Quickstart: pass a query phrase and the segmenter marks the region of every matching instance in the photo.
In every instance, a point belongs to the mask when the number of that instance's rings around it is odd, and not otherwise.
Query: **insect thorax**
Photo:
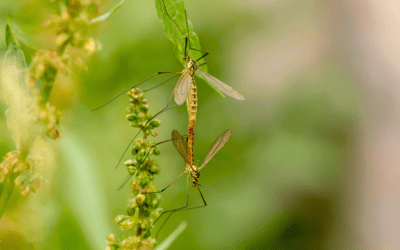
[[[197,69],[197,65],[196,62],[188,57],[187,58],[187,62],[185,66],[187,70],[189,70],[191,76],[193,76]]]
[[[191,177],[195,179],[199,178],[200,174],[199,170],[198,169],[195,165],[191,165],[193,166],[191,168],[189,164],[186,164],[186,170],[190,175]]]

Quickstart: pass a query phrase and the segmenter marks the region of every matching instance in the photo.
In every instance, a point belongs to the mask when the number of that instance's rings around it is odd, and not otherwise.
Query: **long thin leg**
[[[142,90],[143,93],[150,91],[166,83],[174,78],[177,78],[175,77],[180,76],[180,74],[178,74],[161,83],[160,84],[155,86],[151,88],[146,90]]]
[[[192,48],[189,49],[197,51],[204,53],[201,57],[194,61],[196,61],[196,62],[203,58],[209,54],[209,52],[205,51]]]
[[[186,173],[186,171],[183,172],[183,173],[178,176],[175,180],[163,189],[161,191],[151,192],[143,192],[143,194],[147,194],[160,193],[164,191],[179,179],[182,175]]]
[[[207,61],[206,61],[202,63],[197,65],[197,67],[201,66],[208,63]]]
[[[173,93],[172,93],[167,104],[167,106],[160,111],[146,122],[146,123],[140,131],[138,131],[138,132],[130,142],[124,151],[115,167],[113,168],[116,169],[118,167],[123,158],[125,154],[128,150],[133,142],[139,134],[146,126],[146,125],[160,114],[168,110],[173,108],[174,107],[178,105],[174,105],[170,107],[169,106],[171,100],[173,95]]]
[[[164,140],[166,141],[159,142],[151,146],[149,150],[141,163],[141,164],[133,174],[128,175],[126,179],[123,183],[117,190],[118,191],[123,188],[123,187],[130,179],[133,176],[141,169],[145,161],[153,148],[158,145],[169,141],[172,141],[172,139],[168,139],[170,140]]]
[[[187,192],[187,205],[183,207],[171,210],[165,211],[155,220],[153,224],[150,228],[149,230],[153,227],[158,220],[165,214],[171,212],[171,214],[175,212],[187,210],[195,209],[207,206],[207,204],[202,193],[199,188],[200,187],[196,185],[197,188],[200,194],[203,201],[204,205],[192,207],[187,208],[188,204],[188,189]],[[143,235],[147,234],[148,230],[147,232]],[[170,215],[169,217],[166,219],[169,219]]]
[[[170,140],[164,140],[166,141],[159,142],[150,147],[150,148],[146,155],[141,163],[141,164],[133,174],[129,174],[126,178],[123,183],[117,190],[118,191],[123,188],[124,185],[139,171],[140,171],[144,163],[148,156],[151,151],[151,149],[160,144],[170,141],[174,140],[172,139],[168,139]],[[183,137],[187,137],[187,133],[186,135],[182,135]]]
[[[160,227],[156,234],[155,238],[157,239],[159,233],[162,229],[163,227],[172,215],[175,212],[171,212],[168,216],[167,218]],[[187,192],[186,207],[188,206],[189,196],[189,181],[190,175],[187,175]]]
[[[141,84],[157,75],[171,73],[181,74],[181,72],[158,72],[156,73],[142,81],[126,90],[120,93],[114,97],[113,98],[102,105],[90,111],[92,111],[92,112],[97,110],[103,107],[111,102],[123,94],[132,89],[136,87]],[[170,80],[169,78],[168,82]]]
[[[153,223],[149,229],[144,233],[139,243],[139,247],[142,241],[144,236],[152,229],[155,224],[162,216],[163,215],[168,212],[172,212],[171,214],[177,209],[173,209],[175,210],[171,210],[163,212]],[[187,183],[187,193],[186,206],[180,208],[184,208],[188,207],[189,189],[189,176],[188,174]],[[182,176],[182,174],[186,172],[185,170],[177,179],[176,178],[174,182]],[[167,186],[167,187],[162,190],[164,190],[169,187],[172,183],[171,184]],[[167,218],[168,221],[168,219],[171,215]],[[164,223],[165,225],[165,222]]]

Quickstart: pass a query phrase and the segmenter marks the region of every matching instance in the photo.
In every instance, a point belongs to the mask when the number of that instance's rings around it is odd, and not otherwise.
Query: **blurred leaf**
[[[79,135],[74,134],[74,131],[70,130],[64,132],[65,135],[61,141],[62,150],[61,151],[61,156],[64,162],[62,165],[64,173],[62,178],[63,184],[64,195],[67,199],[68,205],[71,209],[81,228],[89,245],[94,249],[105,249],[105,244],[104,236],[108,234],[111,230],[108,220],[109,220],[107,209],[108,205],[100,178],[96,173],[98,170],[98,166],[94,164],[95,160],[90,152],[91,147],[81,140]]]
[[[2,70],[2,84],[4,101],[8,107],[6,114],[7,125],[13,137],[17,149],[20,149],[25,143],[34,139],[37,131],[37,126],[33,126],[36,124],[37,115],[34,103],[34,97],[26,85],[26,76],[27,68],[24,55],[18,43],[15,39],[9,25],[6,25],[6,41],[8,48],[4,58]]]
[[[175,53],[179,61],[183,62],[183,59],[185,55],[185,36],[189,34],[188,38],[187,52],[190,58],[195,60],[201,57],[204,53],[195,50],[189,49],[191,48],[201,50],[199,39],[196,33],[194,32],[192,23],[186,17],[186,11],[184,5],[184,1],[177,2],[174,0],[155,0],[158,16],[164,26],[164,31],[169,40],[171,40],[175,47]],[[207,81],[203,75],[196,73],[196,76],[206,81],[209,85],[212,88],[219,94],[223,97],[224,96],[220,91]],[[207,65],[205,64],[198,67],[207,72]],[[204,58],[197,63],[200,64],[206,61]],[[167,13],[164,6],[163,2],[164,2],[170,17],[168,17]],[[173,20],[172,22],[171,17]]]
[[[6,38],[6,42],[7,48],[12,44],[14,48],[15,49],[19,47],[19,45],[12,35],[9,25],[7,23],[6,28],[5,36]]]
[[[39,46],[34,40],[24,33],[14,21],[11,15],[9,13],[7,16],[7,22],[10,27],[12,31],[12,32],[16,38],[18,40],[23,43],[28,47],[33,49],[37,49],[41,48]]]
[[[186,222],[188,221],[182,221],[180,225],[162,242],[156,249],[157,250],[164,250],[169,248],[170,246],[177,238],[186,228],[188,223]]]
[[[113,13],[114,13],[121,7],[125,0],[121,0],[118,4],[113,7],[110,11],[102,15],[92,19],[89,23],[90,24],[92,24],[100,22],[104,22],[108,20]]]

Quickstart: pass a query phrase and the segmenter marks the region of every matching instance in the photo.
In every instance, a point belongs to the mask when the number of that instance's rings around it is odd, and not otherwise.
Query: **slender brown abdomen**
[[[197,107],[197,88],[194,81],[193,80],[192,84],[187,101],[188,113],[189,117],[188,138],[188,144],[189,154],[188,158],[190,166],[193,166],[194,161],[193,158],[193,152],[194,128],[196,119]]]

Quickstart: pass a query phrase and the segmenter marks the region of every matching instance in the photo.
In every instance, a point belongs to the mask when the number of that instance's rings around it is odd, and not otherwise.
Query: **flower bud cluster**
[[[118,242],[112,233],[107,238],[108,249],[154,249],[156,241],[150,237],[151,230],[150,229],[154,221],[160,214],[162,209],[158,207],[161,201],[161,194],[144,194],[142,193],[156,192],[157,188],[150,183],[154,180],[154,175],[160,173],[160,166],[151,156],[160,154],[160,152],[153,142],[147,139],[148,135],[157,136],[157,132],[153,129],[160,126],[161,122],[157,120],[148,121],[153,117],[148,112],[149,106],[144,98],[144,94],[140,92],[140,89],[133,89],[128,92],[130,105],[126,110],[127,115],[126,118],[131,122],[131,126],[140,128],[143,132],[143,138],[135,139],[132,145],[132,154],[136,158],[125,161],[124,165],[127,169],[129,174],[135,176],[130,185],[134,197],[128,201],[127,215],[120,215],[115,218],[114,222],[119,226],[121,230],[126,230],[134,233],[134,236],[124,238],[122,241]]]
[[[136,127],[141,128],[144,134],[144,138],[146,139],[148,135],[152,135],[153,137],[157,136],[157,132],[153,129],[161,126],[161,121],[156,119],[152,120],[148,122],[152,117],[152,115],[148,113],[149,107],[147,103],[147,99],[144,99],[144,94],[140,92],[139,88],[135,89],[131,89],[128,93],[130,97],[130,106],[126,110],[127,115],[126,116],[132,127]]]
[[[45,136],[55,139],[60,137],[59,125],[61,114],[56,108],[50,105],[48,101],[55,81],[58,73],[68,74],[69,59],[74,59],[75,64],[86,67],[82,59],[82,53],[86,56],[100,49],[100,44],[88,35],[90,20],[99,15],[99,0],[53,0],[58,2],[59,10],[58,15],[52,15],[44,24],[44,26],[55,28],[56,34],[55,42],[57,50],[44,50],[38,49],[32,59],[29,71],[22,71],[30,73],[25,82],[29,90],[30,97],[36,102],[32,108],[26,111],[26,116],[35,122],[34,126],[32,125],[29,133],[19,133],[21,141],[27,141],[31,143],[24,143],[20,151],[25,153],[15,152],[10,152],[4,157],[4,161],[0,165],[0,183],[7,181],[7,182],[22,188],[22,192],[25,196],[39,187],[39,182],[35,177],[33,166],[29,161],[29,153],[31,150],[32,142],[36,136]],[[5,32],[13,42],[15,49],[19,48],[18,42],[13,37],[8,25]],[[40,82],[39,89],[35,86]],[[66,51],[67,47],[72,49]],[[35,123],[40,120],[42,123]]]
[[[8,181],[14,181],[15,185],[21,188],[21,195],[27,196],[31,192],[35,192],[40,186],[40,182],[38,178],[34,174],[33,168],[34,164],[29,158],[24,160],[20,160],[20,155],[18,151],[13,151],[8,153],[3,159],[5,159],[0,164],[0,183]]]
[[[134,248],[131,246],[137,246],[140,243],[140,245],[140,249],[143,250],[151,250],[155,248],[156,243],[155,239],[150,239],[145,242],[143,240],[141,243],[139,238],[137,237],[124,237],[122,241],[118,242],[114,234],[111,234],[107,236],[106,242],[109,246],[105,249],[108,250],[130,250],[137,249],[139,248]]]
[[[61,6],[59,15],[54,15],[44,22],[44,26],[56,27],[56,39],[57,51],[60,55],[66,49],[67,45],[80,49],[81,49],[88,54],[90,54],[101,48],[100,47],[99,43],[91,37],[88,37],[89,25],[91,24],[88,22],[99,14],[99,1],[93,0],[57,0]]]

